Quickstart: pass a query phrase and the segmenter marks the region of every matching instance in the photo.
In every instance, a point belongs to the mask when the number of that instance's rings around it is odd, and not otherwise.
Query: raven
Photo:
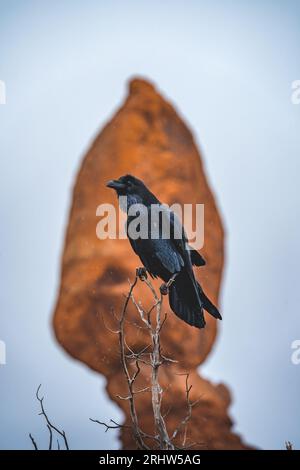
[[[114,189],[117,193],[121,208],[127,213],[126,229],[129,240],[134,251],[139,257],[146,271],[153,277],[159,277],[166,283],[161,286],[161,293],[169,293],[169,299],[170,307],[177,316],[187,323],[198,328],[205,328],[203,309],[219,320],[223,319],[218,310],[207,297],[204,293],[200,285],[195,278],[192,266],[205,266],[205,261],[199,253],[188,245],[184,229],[175,214],[165,205],[161,203],[142,181],[131,175],[125,175],[116,180],[112,180],[107,183],[107,187]],[[137,221],[145,228],[143,235],[138,236],[130,230],[130,223]],[[153,214],[159,215],[159,222],[157,225],[157,218]],[[166,227],[169,227],[169,233],[166,232]],[[123,200],[120,196],[126,196]]]

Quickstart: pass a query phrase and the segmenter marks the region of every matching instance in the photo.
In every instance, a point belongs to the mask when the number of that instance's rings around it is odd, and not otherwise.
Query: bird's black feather
[[[107,186],[116,190],[118,196],[127,196],[127,234],[134,252],[139,256],[144,266],[152,277],[158,277],[167,283],[174,274],[177,275],[169,290],[169,300],[171,308],[177,316],[187,323],[198,328],[204,328],[205,324],[203,309],[216,318],[221,319],[220,313],[204,293],[200,285],[194,277],[193,266],[205,266],[205,261],[199,253],[188,245],[186,235],[180,221],[172,211],[158,200],[154,194],[149,191],[142,181],[130,175],[125,175],[118,180],[110,181]],[[148,230],[147,237],[132,237],[130,231],[130,224],[138,215],[144,222],[148,221]],[[157,216],[162,223],[159,227],[158,233],[155,229],[157,224],[153,224],[152,217],[152,209],[154,205],[158,212]],[[134,204],[143,204],[143,211],[135,215],[129,213]],[[164,232],[169,225],[169,233]]]

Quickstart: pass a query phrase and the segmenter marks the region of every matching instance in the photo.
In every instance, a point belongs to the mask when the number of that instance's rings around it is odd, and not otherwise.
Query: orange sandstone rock
[[[168,204],[179,203],[205,203],[205,244],[201,251],[207,262],[206,266],[197,270],[196,274],[208,296],[217,305],[221,282],[224,256],[224,236],[222,224],[213,195],[209,187],[198,151],[190,131],[174,109],[156,90],[151,84],[143,80],[135,79],[130,83],[128,96],[123,105],[97,137],[84,159],[76,181],[62,260],[61,285],[54,316],[54,331],[59,342],[70,355],[86,364],[106,377],[108,395],[123,409],[128,423],[128,402],[116,399],[116,394],[126,395],[126,388],[121,368],[117,336],[107,330],[103,322],[111,327],[115,326],[112,309],[117,313],[121,312],[124,301],[123,294],[128,292],[128,278],[133,280],[136,267],[141,264],[131,248],[128,240],[99,240],[96,235],[97,216],[96,209],[99,204],[108,202],[117,206],[117,196],[104,185],[108,180],[130,173],[142,179],[161,201]],[[230,401],[229,392],[224,385],[215,386],[197,375],[197,367],[205,360],[215,341],[217,322],[206,313],[207,326],[203,331],[193,328],[178,319],[170,310],[166,297],[163,309],[168,312],[167,324],[162,332],[161,341],[165,354],[180,362],[162,367],[160,379],[163,385],[169,385],[162,404],[166,410],[171,405],[167,420],[168,429],[172,431],[185,412],[184,377],[173,374],[184,371],[191,371],[190,382],[193,386],[193,398],[202,397],[200,404],[195,410],[189,428],[190,437],[205,448],[244,448],[239,438],[231,432],[231,422],[227,412]],[[145,392],[137,397],[137,407],[142,416],[142,425],[144,430],[151,433],[153,429],[150,394]],[[149,342],[144,330],[128,327],[128,341],[133,349],[139,349]],[[153,299],[144,284],[139,282],[135,291],[135,297],[142,300],[143,305],[151,305]],[[124,448],[136,447],[129,432],[122,432],[121,437]],[[137,386],[145,387],[150,373],[144,365]],[[137,314],[133,306],[129,304],[128,319],[137,323]]]

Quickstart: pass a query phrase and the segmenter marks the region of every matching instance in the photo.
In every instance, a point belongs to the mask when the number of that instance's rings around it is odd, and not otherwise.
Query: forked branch
[[[191,387],[188,382],[189,374],[186,374],[186,390],[187,414],[170,437],[169,436],[165,420],[166,415],[162,414],[161,406],[164,392],[159,382],[159,369],[166,362],[175,363],[176,361],[161,354],[160,334],[167,318],[166,314],[162,317],[163,298],[174,279],[160,287],[159,296],[143,268],[139,268],[137,272],[133,283],[128,282],[130,286],[118,323],[118,329],[108,331],[118,334],[121,363],[127,385],[128,392],[126,396],[117,395],[118,399],[129,401],[131,425],[122,425],[111,419],[109,424],[94,419],[90,420],[104,426],[106,432],[110,429],[120,429],[124,428],[131,429],[133,436],[138,448],[143,449],[157,448],[167,450],[178,448],[173,441],[184,428],[183,448],[188,448],[195,444],[186,445],[186,429],[192,413],[193,408],[197,402],[192,403],[190,399]],[[134,306],[142,323],[149,334],[149,344],[137,352],[132,349],[126,340],[125,329],[125,323],[132,327],[138,324],[130,322],[126,319],[127,310],[130,300]],[[136,407],[135,397],[137,394],[151,392],[151,399],[155,429],[155,435],[150,435],[142,430]],[[153,298],[153,304],[148,310],[144,309],[140,301],[135,300],[134,289],[139,280],[145,283]],[[141,364],[150,367],[150,386],[137,389],[135,383],[141,371]],[[128,366],[134,363],[134,371]],[[153,443],[148,445],[149,441]]]
[[[40,410],[39,415],[44,417],[49,434],[49,439],[48,450],[53,450],[53,435],[55,432],[57,436],[63,440],[64,446],[66,450],[69,450],[69,446],[65,431],[58,429],[50,420],[45,410],[44,405],[44,397],[41,397],[39,393],[40,393],[41,386],[40,384],[36,392],[36,397],[38,401],[40,406]],[[39,450],[37,444],[35,440],[31,434],[29,434],[32,444],[35,450]],[[57,450],[60,450],[60,446],[59,439],[57,439]]]

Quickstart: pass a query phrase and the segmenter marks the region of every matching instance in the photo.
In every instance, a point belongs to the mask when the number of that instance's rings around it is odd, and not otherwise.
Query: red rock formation
[[[99,204],[105,202],[117,205],[115,194],[104,185],[108,180],[129,173],[141,178],[164,203],[205,203],[205,244],[202,252],[207,261],[207,266],[197,270],[197,276],[210,298],[217,304],[223,267],[223,228],[192,134],[170,104],[164,100],[151,84],[143,80],[134,80],[130,83],[129,94],[124,104],[98,136],[84,159],[75,185],[62,262],[61,285],[54,317],[54,328],[58,341],[71,355],[106,377],[109,396],[122,408],[128,421],[127,402],[117,400],[116,394],[127,395],[119,358],[117,338],[104,327],[101,314],[108,325],[113,325],[111,309],[120,312],[124,301],[123,294],[128,291],[128,278],[133,279],[136,267],[140,265],[140,261],[133,253],[127,240],[99,240],[96,236],[96,209]],[[230,401],[229,393],[223,385],[215,386],[197,375],[197,368],[204,360],[211,349],[216,337],[216,321],[206,314],[207,327],[200,331],[187,325],[170,312],[161,340],[165,353],[180,362],[180,366],[170,365],[162,370],[160,380],[164,383],[171,383],[169,391],[165,394],[164,406],[173,405],[167,420],[169,429],[173,429],[184,412],[184,378],[173,373],[179,370],[191,370],[194,398],[200,395],[204,398],[194,412],[189,431],[193,439],[210,448],[244,448],[238,437],[231,432],[231,422],[226,412]],[[145,430],[151,432],[153,424],[149,394],[139,394],[137,405],[139,412],[143,413],[142,423]],[[140,348],[147,340],[143,331],[138,334],[132,327],[128,332],[128,340],[133,348]],[[152,299],[144,285],[139,282],[135,294],[146,306]],[[135,447],[130,433],[122,433],[122,441],[125,448]],[[130,304],[128,316],[136,321],[136,310]],[[142,386],[147,380],[147,371],[143,369],[139,381]],[[164,309],[169,310],[166,299]]]

